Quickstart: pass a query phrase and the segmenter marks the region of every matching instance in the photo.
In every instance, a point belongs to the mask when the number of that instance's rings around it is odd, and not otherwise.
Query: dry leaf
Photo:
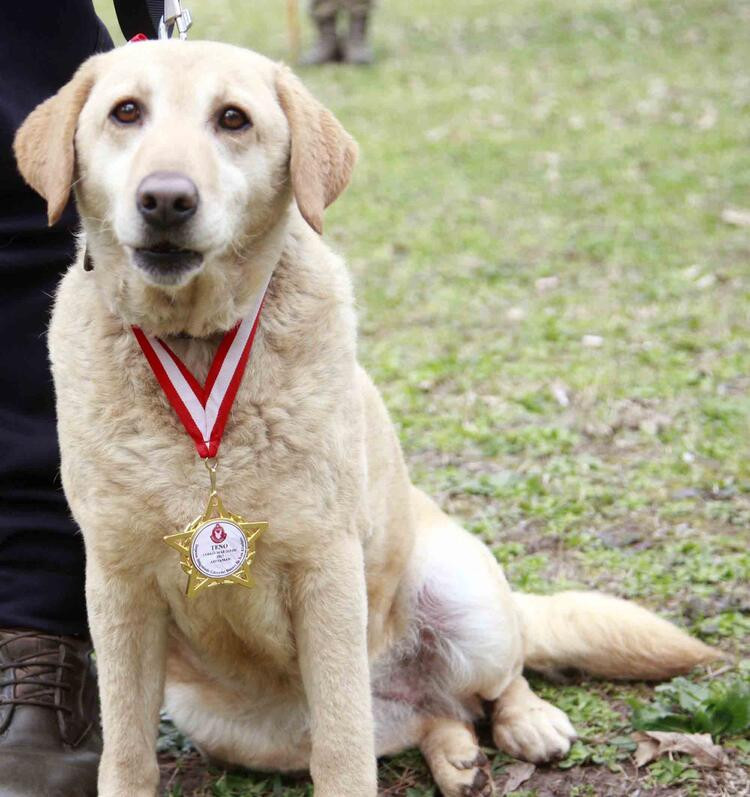
[[[550,388],[553,397],[560,406],[565,408],[570,405],[570,400],[568,394],[566,385],[560,381],[555,381]]]
[[[696,280],[695,284],[698,288],[703,289],[708,288],[712,286],[716,283],[717,279],[715,274],[706,274]],[[750,224],[750,215],[748,220]]]
[[[714,127],[718,119],[718,113],[715,107],[711,105],[707,105],[704,109],[702,114],[697,123],[697,127],[701,130],[709,130]]]
[[[709,734],[690,734],[671,732],[646,731],[634,733],[632,737],[638,744],[634,757],[636,766],[640,767],[668,753],[683,753],[691,755],[696,765],[709,768],[717,768],[725,766],[728,762],[728,756],[720,746],[713,743]]]
[[[721,213],[721,218],[725,223],[736,226],[746,227],[750,226],[750,210],[731,208],[726,208]]]
[[[535,770],[535,765],[527,762],[519,762],[509,765],[506,771],[508,776],[506,781],[501,790],[500,797],[504,797],[517,789],[520,785],[528,780],[533,774]]]
[[[535,287],[538,293],[543,293],[552,290],[558,287],[560,281],[558,276],[552,275],[554,276],[541,277],[535,280]]]
[[[637,748],[633,756],[635,765],[638,769],[654,760],[659,756],[659,744],[654,740],[647,737],[645,733],[636,733],[632,735],[637,744]]]

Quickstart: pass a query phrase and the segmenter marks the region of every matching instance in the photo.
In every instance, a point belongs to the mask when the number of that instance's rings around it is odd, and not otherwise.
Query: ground
[[[738,678],[738,661],[750,651],[750,476],[748,434],[750,415],[750,73],[747,68],[750,3],[737,0],[384,0],[374,18],[375,67],[301,70],[302,77],[359,140],[362,155],[352,186],[326,216],[326,236],[351,264],[361,318],[361,359],[379,384],[400,434],[414,479],[492,548],[516,588],[545,592],[569,586],[589,586],[638,600],[721,647],[728,656],[719,678]],[[610,795],[748,795],[748,744],[736,739],[729,770],[705,773],[676,757],[636,771],[630,761],[630,697],[653,698],[652,686],[592,683],[558,686],[536,682],[543,695],[568,711],[582,738],[562,764],[540,769],[514,793],[518,797],[606,797]],[[194,36],[236,42],[288,60],[284,4],[221,0],[186,0],[196,19]],[[172,733],[163,737],[164,795],[310,795],[309,781],[211,771]],[[381,762],[382,794],[418,797],[435,793],[426,769],[416,752]],[[507,779],[508,758],[495,757],[498,789]],[[692,679],[704,683],[712,676],[699,670]]]

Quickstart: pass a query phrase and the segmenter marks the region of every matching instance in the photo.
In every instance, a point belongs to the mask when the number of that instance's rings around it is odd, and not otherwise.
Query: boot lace
[[[61,705],[57,698],[58,690],[70,691],[71,687],[64,679],[65,671],[73,669],[73,664],[58,661],[59,646],[71,647],[60,637],[30,632],[22,632],[0,642],[0,651],[12,642],[31,637],[47,640],[56,643],[58,647],[43,651],[33,652],[13,657],[6,661],[0,660],[0,689],[10,686],[15,687],[24,687],[22,695],[18,695],[18,689],[14,689],[10,696],[0,693],[0,705],[27,705],[44,707],[71,713],[71,709]]]

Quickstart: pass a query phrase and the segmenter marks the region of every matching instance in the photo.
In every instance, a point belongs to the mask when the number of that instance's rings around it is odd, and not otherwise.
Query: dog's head
[[[243,311],[244,301],[255,293],[277,258],[293,197],[305,221],[320,234],[324,210],[347,185],[356,157],[356,145],[330,112],[320,105],[286,67],[244,49],[208,42],[143,42],[89,59],[57,94],[35,109],[17,132],[15,147],[19,168],[26,181],[46,199],[50,224],[60,217],[73,185],[97,279],[115,311],[131,323],[142,323],[155,331],[206,334],[231,325]]]

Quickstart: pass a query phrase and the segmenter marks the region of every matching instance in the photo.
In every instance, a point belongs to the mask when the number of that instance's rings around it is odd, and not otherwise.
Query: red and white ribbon
[[[245,318],[236,326],[224,335],[210,368],[205,385],[201,385],[180,359],[164,341],[145,333],[137,325],[131,328],[161,387],[195,445],[199,455],[203,458],[216,457],[229,414],[243,376],[253,343],[266,293],[265,288],[258,296],[254,306]]]

